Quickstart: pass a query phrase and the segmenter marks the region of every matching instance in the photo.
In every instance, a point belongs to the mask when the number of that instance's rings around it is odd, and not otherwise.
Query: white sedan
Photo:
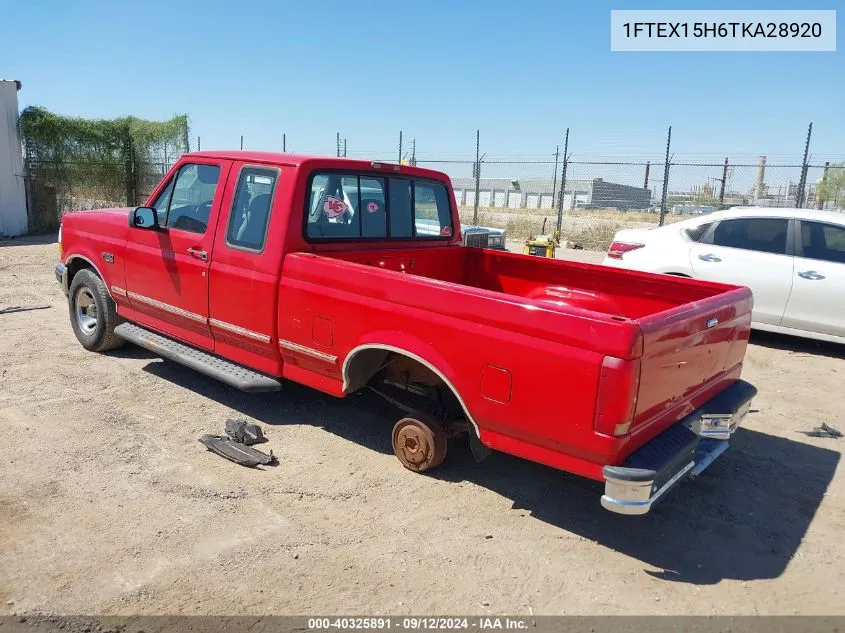
[[[804,209],[737,207],[653,229],[630,229],[617,232],[604,261],[605,265],[650,272],[679,275],[750,287],[754,295],[753,328],[841,343],[845,343],[845,213]]]

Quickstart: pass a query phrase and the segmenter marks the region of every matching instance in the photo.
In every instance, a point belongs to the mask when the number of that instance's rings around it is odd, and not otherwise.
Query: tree
[[[845,162],[837,165],[831,165],[828,169],[822,183],[818,185],[817,193],[819,201],[837,203],[841,206],[845,205]]]

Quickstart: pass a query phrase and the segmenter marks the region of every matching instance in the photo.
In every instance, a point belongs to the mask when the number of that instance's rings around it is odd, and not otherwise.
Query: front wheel
[[[84,268],[73,277],[68,296],[70,321],[76,338],[86,350],[101,352],[116,348],[122,345],[125,341],[113,333],[115,328],[120,323],[115,304],[109,294],[103,280],[90,270]]]

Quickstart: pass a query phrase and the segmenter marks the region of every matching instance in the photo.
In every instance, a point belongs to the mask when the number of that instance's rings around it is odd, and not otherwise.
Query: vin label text
[[[611,51],[836,51],[836,10],[611,10]]]

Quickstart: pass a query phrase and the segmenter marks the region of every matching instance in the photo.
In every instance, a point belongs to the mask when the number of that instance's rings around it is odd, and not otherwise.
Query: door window
[[[241,170],[230,214],[227,232],[227,245],[259,252],[263,250],[265,244],[273,196],[279,172],[275,169],[252,167],[246,167]]]
[[[163,191],[159,195],[156,200],[152,205],[156,210],[158,218],[158,225],[163,226],[165,225],[167,214],[167,209],[169,204],[175,178],[172,178]]]
[[[781,218],[740,218],[740,219],[721,220],[714,230],[713,239],[713,245],[777,254],[785,254],[788,231],[788,220]]]
[[[156,201],[155,206],[157,210],[164,204],[163,198],[173,186],[166,206],[165,221],[161,224],[170,228],[201,234],[205,233],[219,177],[220,167],[215,165],[193,164],[185,164],[179,170],[175,178],[162,193]]]
[[[817,222],[801,221],[801,230],[803,257],[813,259],[841,263],[845,263],[845,227]]]

